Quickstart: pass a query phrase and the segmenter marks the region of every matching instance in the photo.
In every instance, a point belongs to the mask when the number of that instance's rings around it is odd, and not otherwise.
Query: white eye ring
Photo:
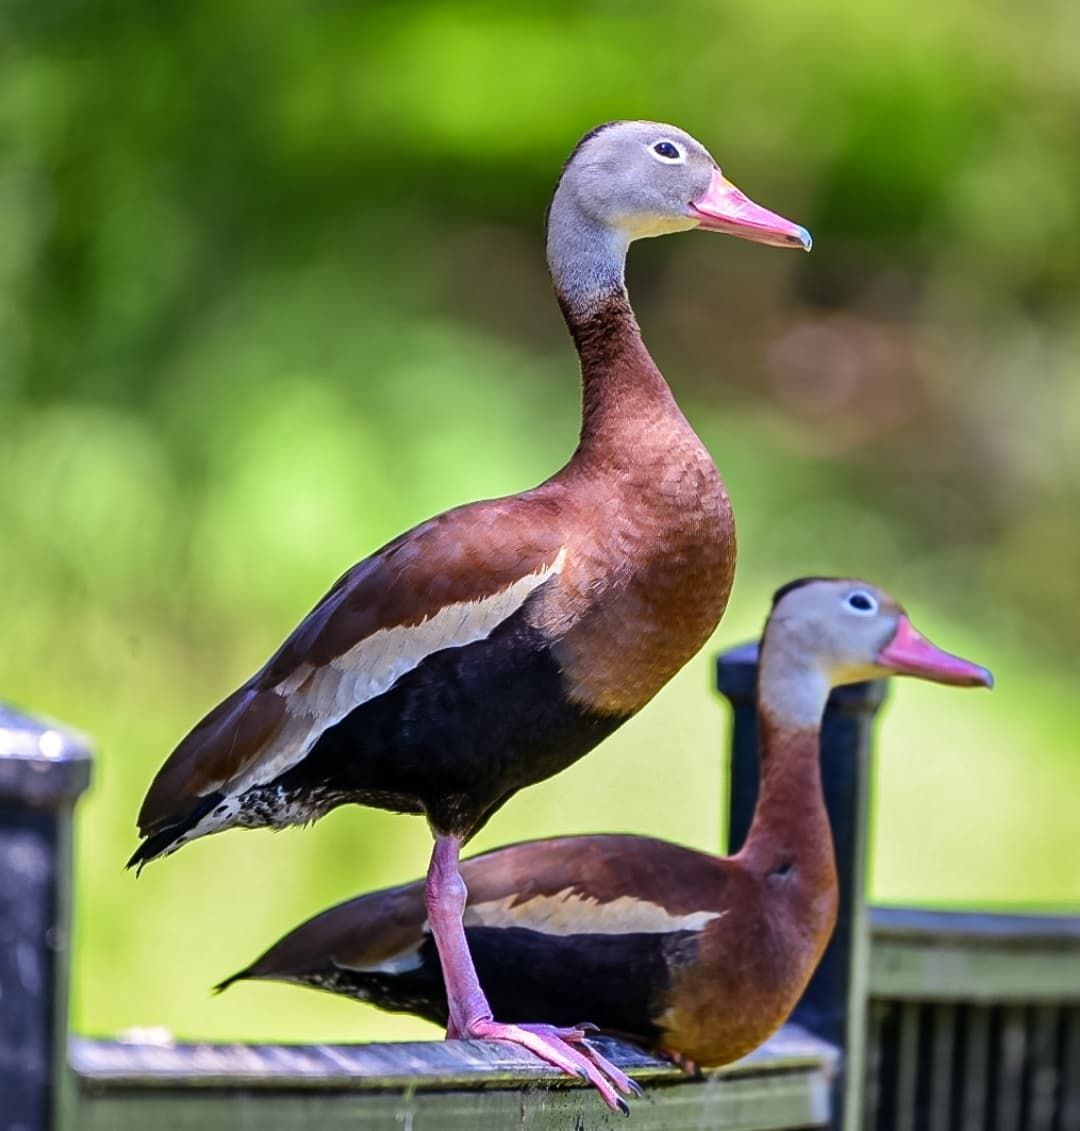
[[[659,162],[666,165],[686,164],[686,153],[682,145],[667,138],[662,138],[649,145],[650,155]],[[674,156],[670,152],[666,150],[674,150]]]
[[[861,589],[852,592],[846,597],[845,604],[848,610],[863,616],[872,616],[878,612],[878,603],[872,595]]]

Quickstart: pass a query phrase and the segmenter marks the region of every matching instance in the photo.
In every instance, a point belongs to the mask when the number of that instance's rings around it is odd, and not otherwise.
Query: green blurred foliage
[[[909,685],[895,690],[879,747],[874,890],[881,899],[1057,905],[1080,901],[1076,677],[1080,582],[1080,8],[1066,0],[1039,0],[1026,8],[966,0],[675,3],[501,4],[192,1],[183,5],[8,1],[0,10],[0,522],[0,694],[87,730],[101,748],[95,784],[79,818],[76,1024],[89,1031],[162,1023],[185,1035],[330,1039],[433,1031],[290,988],[241,987],[211,1002],[205,988],[330,901],[421,874],[430,842],[422,822],[361,810],[338,811],[311,831],[210,837],[135,879],[122,873],[139,801],[152,773],[190,723],[256,667],[341,570],[410,523],[465,499],[517,490],[549,474],[573,447],[577,409],[573,358],[543,273],[541,216],[560,164],[578,136],[601,119],[643,116],[679,122],[706,142],[750,195],[810,226],[817,242],[810,258],[698,235],[651,242],[632,251],[631,288],[649,342],[726,475],[740,517],[741,557],[736,595],[715,646],[755,633],[771,586],[805,572],[861,573],[894,589],[929,633],[998,671],[993,697]],[[571,831],[638,829],[712,849],[720,843],[725,715],[708,691],[711,647],[636,721],[574,769],[512,801],[486,828],[476,847]]]

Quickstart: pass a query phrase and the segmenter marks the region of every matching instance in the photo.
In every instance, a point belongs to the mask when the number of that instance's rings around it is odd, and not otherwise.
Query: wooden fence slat
[[[601,1128],[623,1126],[622,1117],[608,1111],[591,1088],[575,1084],[514,1046],[483,1042],[437,1042],[341,1046],[177,1045],[134,1044],[74,1038],[71,1045],[78,1131],[109,1131],[129,1127],[145,1131],[223,1131],[231,1128],[288,1131],[302,1127],[430,1131],[475,1131],[480,1127]],[[780,1033],[751,1057],[696,1080],[624,1043],[597,1039],[605,1054],[647,1089],[633,1105],[634,1131],[705,1127],[719,1131],[777,1131],[825,1126],[828,1122],[830,1078],[836,1063],[835,1049],[793,1027]]]

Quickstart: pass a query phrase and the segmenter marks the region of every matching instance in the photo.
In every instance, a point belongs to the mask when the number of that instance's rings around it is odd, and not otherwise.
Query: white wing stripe
[[[275,690],[287,698],[287,719],[270,751],[248,773],[230,783],[229,794],[269,782],[302,759],[324,731],[342,720],[355,708],[389,690],[403,676],[417,667],[427,656],[447,648],[464,646],[485,639],[502,623],[516,612],[534,590],[561,572],[567,554],[563,548],[550,564],[517,580],[499,592],[480,600],[450,604],[419,624],[378,630],[323,668],[305,670],[303,679],[292,676]]]
[[[362,973],[381,973],[391,975],[399,975],[421,967],[423,962],[420,952],[424,939],[422,939],[410,948],[374,964],[365,966],[335,963],[339,968],[353,970]]]
[[[699,911],[681,915],[673,914],[659,904],[626,896],[603,902],[569,888],[551,895],[539,895],[522,902],[517,895],[510,895],[500,900],[467,906],[464,916],[465,926],[520,927],[558,936],[580,934],[668,933],[681,930],[700,931],[710,922],[726,915],[727,911]]]

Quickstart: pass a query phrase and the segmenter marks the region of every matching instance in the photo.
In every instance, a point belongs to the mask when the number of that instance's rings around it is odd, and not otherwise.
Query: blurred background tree
[[[429,847],[421,821],[340,810],[308,832],[215,836],[135,879],[120,870],[134,843],[133,817],[151,774],[189,725],[260,663],[341,571],[404,527],[456,502],[518,490],[548,475],[572,450],[578,411],[574,360],[544,274],[541,217],[562,160],[584,130],[613,116],[673,120],[704,140],[747,193],[813,229],[810,258],[697,234],[639,244],[631,254],[630,287],[650,345],[727,477],[741,526],[740,579],[715,647],[757,632],[773,585],[808,572],[859,573],[894,589],[934,637],[995,667],[1001,684],[993,697],[898,687],[879,748],[875,893],[878,899],[1059,905],[1080,900],[1076,829],[1080,565],[1080,7],[1065,0],[1036,0],[1025,8],[973,0],[615,3],[490,4],[194,1],[180,5],[9,0],[0,9],[0,583],[0,694],[84,728],[101,746],[96,783],[80,817],[75,1022],[88,1032],[162,1023],[185,1035],[335,1039],[435,1032],[290,988],[243,987],[212,1003],[204,992],[302,918],[358,891],[419,876]],[[639,830],[713,848],[721,839],[724,714],[709,692],[711,646],[641,717],[576,768],[514,800],[487,826],[476,847],[571,831]]]

